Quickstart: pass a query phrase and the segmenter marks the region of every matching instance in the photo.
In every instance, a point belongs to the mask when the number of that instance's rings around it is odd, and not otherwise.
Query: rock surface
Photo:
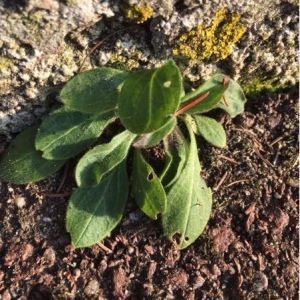
[[[115,32],[87,60],[85,68],[107,65],[129,69],[152,67],[159,64],[167,58],[172,57],[181,65],[186,79],[192,83],[203,79],[219,70],[233,77],[242,83],[247,91],[251,92],[262,89],[274,89],[295,84],[298,74],[297,52],[298,44],[297,23],[298,25],[297,1],[272,1],[267,4],[263,1],[195,1],[191,0],[179,1],[129,1],[125,4],[121,1],[104,1],[88,0],[83,3],[77,0],[67,1],[46,0],[10,1],[0,0],[0,98],[0,134],[10,137],[12,133],[18,132],[36,121],[47,112],[57,97],[60,87],[75,74],[88,51],[98,41]],[[181,35],[202,24],[206,28],[212,25],[218,9],[225,9],[231,13],[237,13],[245,32],[239,41],[231,46],[231,55],[221,60],[216,61],[212,58],[205,60],[194,60],[187,57],[174,57],[174,50],[178,45]],[[228,16],[219,25],[228,22]]]

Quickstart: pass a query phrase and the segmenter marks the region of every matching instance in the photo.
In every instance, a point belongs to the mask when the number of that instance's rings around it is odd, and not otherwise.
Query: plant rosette
[[[6,181],[21,184],[42,180],[59,170],[67,160],[84,152],[78,162],[75,172],[77,187],[69,199],[66,217],[66,227],[71,236],[72,244],[76,247],[88,247],[104,239],[120,222],[127,199],[130,191],[141,211],[154,220],[160,217],[164,234],[170,239],[174,239],[180,249],[185,248],[194,242],[203,231],[209,219],[212,205],[212,192],[200,175],[201,167],[198,155],[195,135],[200,135],[215,147],[224,147],[226,143],[226,135],[222,125],[204,114],[216,108],[222,109],[232,117],[243,112],[246,100],[241,88],[235,81],[222,74],[215,74],[197,89],[185,95],[180,71],[173,60],[169,60],[159,68],[139,71],[131,74],[115,69],[103,67],[83,72],[75,76],[64,86],[60,93],[62,105],[43,120],[39,126],[34,126],[20,133],[4,152],[0,160],[0,178]],[[144,148],[161,147],[165,157],[159,172],[143,156]],[[121,123],[122,131],[113,136],[109,142],[100,144],[98,139],[108,126],[115,122]],[[126,168],[130,148],[133,148],[133,162],[130,174]]]

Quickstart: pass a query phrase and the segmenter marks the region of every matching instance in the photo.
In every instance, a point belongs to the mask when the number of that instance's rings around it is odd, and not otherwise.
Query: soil
[[[72,178],[72,166],[68,171],[68,178],[57,196],[57,190],[63,177],[64,169],[50,178],[35,184],[17,185],[0,182],[0,299],[40,300],[55,299],[181,299],[189,300],[196,299],[298,299],[298,203],[298,89],[275,94],[264,94],[249,100],[244,114],[232,120],[221,118],[227,132],[228,146],[222,150],[212,147],[199,138],[199,154],[203,165],[202,174],[214,192],[214,201],[212,215],[203,235],[187,249],[179,251],[174,244],[163,236],[159,221],[150,220],[139,211],[132,201],[128,202],[122,222],[106,239],[90,248],[76,249],[70,244],[70,238],[64,227],[64,221],[68,195],[74,186]],[[1,152],[7,145],[2,141],[0,146]]]

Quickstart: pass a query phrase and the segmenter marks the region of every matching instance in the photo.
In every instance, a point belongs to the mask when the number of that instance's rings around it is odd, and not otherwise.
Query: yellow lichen
[[[179,45],[173,49],[173,55],[180,56],[193,60],[204,60],[211,59],[214,61],[218,61],[224,59],[230,55],[233,44],[237,42],[243,35],[245,31],[245,26],[240,21],[240,14],[232,13],[225,9],[219,9],[216,13],[209,27],[204,24],[199,25],[198,27],[180,36],[179,41]]]
[[[114,53],[111,57],[109,61],[112,67],[118,68],[126,71],[130,71],[139,67],[139,65],[138,61],[132,58],[125,57],[124,55],[120,54]]]
[[[133,5],[126,9],[125,8],[125,13],[126,17],[131,19],[135,21],[138,24],[144,23],[147,20],[153,16],[153,10],[151,7],[135,5]]]
[[[0,57],[0,70],[6,70],[12,68],[12,67],[14,64],[13,60],[7,57],[3,56],[4,57]]]

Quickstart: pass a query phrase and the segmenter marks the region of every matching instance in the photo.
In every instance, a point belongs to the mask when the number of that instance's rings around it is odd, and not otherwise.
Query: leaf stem
[[[229,84],[230,79],[226,76],[224,76],[222,80],[222,85],[225,86]],[[228,103],[227,99],[225,95],[225,92],[224,92],[222,97],[224,102],[227,107],[229,106]]]
[[[175,112],[175,116],[177,116],[183,113],[190,108],[196,105],[203,100],[209,95],[209,91],[207,91],[207,92],[201,95],[197,98],[186,104],[180,108]]]

